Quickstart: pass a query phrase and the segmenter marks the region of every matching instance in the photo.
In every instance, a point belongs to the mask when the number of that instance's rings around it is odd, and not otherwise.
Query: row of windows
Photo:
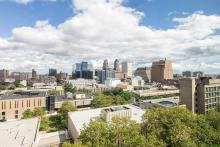
[[[2,118],[0,119],[5,120],[5,118],[6,112],[2,112],[2,114],[1,112]],[[18,114],[19,116],[18,111],[18,110],[15,110],[15,119],[18,119]]]
[[[14,108],[19,108],[19,105],[22,109],[24,106],[24,100],[20,101],[16,100],[18,101],[14,101],[14,105],[13,106],[12,105],[13,101],[10,101],[9,104],[9,109],[13,109],[11,108],[14,106]],[[34,98],[34,107],[38,106],[42,106],[42,100],[40,99],[37,100],[37,104],[35,99]],[[2,111],[3,110],[7,109],[6,108],[6,101],[2,101],[1,104]],[[31,107],[31,100],[26,100],[26,107]]]
[[[211,103],[213,103],[220,102],[220,97],[215,98],[207,99],[205,101],[206,104]]]
[[[207,98],[213,97],[220,96],[220,92],[214,92],[212,93],[206,93],[205,96]]]
[[[220,91],[220,87],[207,87],[206,90],[206,92],[219,91]]]
[[[210,109],[215,109],[215,108],[217,104],[210,104],[205,106],[206,111]]]

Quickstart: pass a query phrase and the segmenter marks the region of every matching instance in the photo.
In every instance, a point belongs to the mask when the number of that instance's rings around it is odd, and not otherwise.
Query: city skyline
[[[0,24],[0,55],[1,53],[0,67],[8,69],[11,71],[29,71],[33,68],[40,72],[47,73],[50,67],[70,73],[73,64],[84,60],[89,61],[94,64],[94,67],[101,67],[104,59],[108,59],[112,63],[118,58],[120,62],[128,59],[134,61],[134,67],[146,66],[150,66],[153,61],[166,58],[172,61],[175,74],[186,70],[201,71],[219,74],[220,66],[219,56],[220,40],[219,34],[220,24],[220,11],[218,6],[220,2],[216,0],[202,2],[197,0],[193,2],[180,0],[178,3],[171,0],[167,1],[167,5],[166,9],[163,7],[165,3],[160,0],[142,0],[138,1],[116,0],[93,0],[88,2],[87,0],[42,0],[38,1],[30,0],[15,0],[17,1],[2,0],[0,3],[0,14],[1,18],[5,18]],[[178,4],[182,4],[181,8]],[[156,10],[161,8],[161,11]]]

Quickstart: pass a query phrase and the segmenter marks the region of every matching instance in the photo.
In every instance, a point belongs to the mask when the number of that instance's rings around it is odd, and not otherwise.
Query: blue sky
[[[113,62],[116,57],[122,60],[132,60],[136,66],[150,66],[151,62],[165,57],[173,62],[174,71],[178,73],[185,70],[201,70],[207,73],[220,73],[220,38],[219,34],[220,30],[220,0],[0,0],[0,54],[4,54],[5,56],[0,57],[0,67],[7,68],[12,71],[30,71],[33,67],[40,71],[45,72],[51,67],[70,72],[74,62],[78,62],[82,60],[87,60],[93,63],[96,67],[101,65],[102,61],[106,58]]]
[[[0,36],[11,36],[11,31],[14,27],[25,26],[33,26],[37,20],[42,20],[49,19],[50,23],[56,26],[74,15],[74,10],[72,6],[72,0],[57,0],[56,2],[46,1],[40,1],[38,0],[27,4],[23,4],[17,3],[13,1],[7,0],[0,0],[0,18],[5,18],[0,20]],[[220,1],[218,0],[157,0],[127,0],[122,4],[135,9],[144,13],[145,15],[142,21],[143,25],[148,25],[154,28],[161,29],[172,28],[176,24],[171,21],[172,16],[182,16],[184,12],[186,16],[196,11],[202,11],[206,14],[220,14]]]

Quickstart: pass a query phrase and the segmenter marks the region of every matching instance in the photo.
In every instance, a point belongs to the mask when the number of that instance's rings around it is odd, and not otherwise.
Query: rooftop
[[[116,107],[112,107],[104,109],[106,112],[113,112],[117,111],[126,110],[130,108],[123,106],[114,106]]]
[[[39,126],[40,121],[39,118],[30,118],[32,119],[16,120],[17,121],[1,122],[0,125],[0,139],[1,145],[5,146],[6,147],[30,147],[34,146],[34,142],[36,141],[36,137],[38,132]]]
[[[89,124],[90,120],[98,118],[102,117],[101,116],[101,110],[102,110],[106,108],[99,108],[97,109],[93,109],[81,111],[71,112],[69,112],[68,116],[74,125],[78,133],[80,134],[81,130],[83,129],[84,124],[87,125]],[[130,109],[131,109],[132,114],[131,115],[131,119],[134,120],[139,123],[142,121],[142,115],[143,115],[145,111],[141,109],[140,108],[133,105],[124,105],[120,107],[122,107],[124,106]]]
[[[26,91],[24,92],[16,92],[8,93],[0,95],[0,100],[3,99],[15,99],[30,98],[41,97],[45,97],[46,93],[47,92],[32,91]]]

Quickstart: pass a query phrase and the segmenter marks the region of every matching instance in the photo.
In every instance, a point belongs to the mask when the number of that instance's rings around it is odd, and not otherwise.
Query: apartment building
[[[19,119],[22,117],[22,113],[26,110],[28,109],[32,110],[36,108],[44,108],[45,106],[45,92],[16,92],[12,93],[8,93],[3,95],[0,95],[0,120],[4,120]]]
[[[192,78],[184,78],[180,80],[180,99],[181,103],[186,104],[186,107],[193,112],[200,114],[204,114],[208,112],[210,110],[216,109],[220,102],[220,79],[214,79],[205,77],[203,78],[198,79]]]

